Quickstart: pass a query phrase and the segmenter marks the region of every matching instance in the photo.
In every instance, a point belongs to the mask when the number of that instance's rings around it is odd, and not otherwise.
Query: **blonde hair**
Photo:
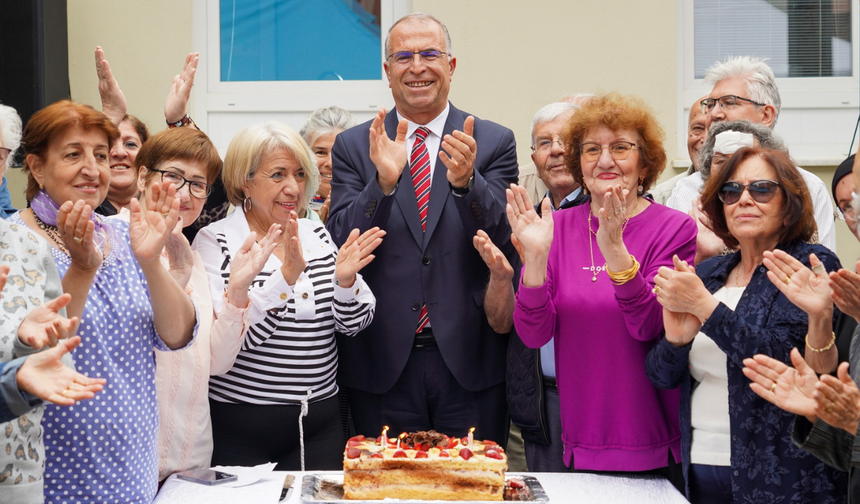
[[[256,176],[262,155],[280,149],[287,149],[301,166],[306,175],[304,191],[299,200],[299,215],[303,215],[319,185],[320,175],[312,152],[300,135],[287,125],[277,121],[268,121],[263,123],[249,126],[239,131],[230,142],[224,161],[222,178],[229,201],[236,206],[241,206],[246,196],[244,189],[245,184]]]

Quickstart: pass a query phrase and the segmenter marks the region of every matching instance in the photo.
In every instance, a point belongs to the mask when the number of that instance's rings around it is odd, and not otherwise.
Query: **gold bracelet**
[[[816,353],[821,353],[830,350],[833,346],[835,342],[835,332],[832,332],[832,337],[829,343],[825,347],[821,348],[815,348],[810,345],[808,339],[809,335],[807,334],[805,339],[806,345],[810,350]]]
[[[631,253],[630,257],[633,261],[633,265],[630,269],[619,272],[613,272],[607,269],[606,271],[614,285],[622,285],[634,278],[640,269],[640,264]]]

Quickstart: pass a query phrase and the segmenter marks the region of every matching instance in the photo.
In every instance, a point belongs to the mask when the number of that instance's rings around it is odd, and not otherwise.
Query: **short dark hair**
[[[719,197],[720,191],[726,182],[729,181],[743,162],[756,155],[774,169],[776,180],[784,195],[784,202],[781,207],[783,226],[778,242],[786,244],[801,240],[809,242],[817,228],[810,194],[805,181],[788,154],[778,150],[771,150],[754,147],[744,147],[731,156],[724,168],[710,177],[703,188],[701,199],[703,211],[710,221],[710,229],[731,248],[738,247],[738,240],[729,232],[723,204]]]
[[[126,114],[123,118],[123,122],[128,121],[133,128],[139,137],[142,145],[149,139],[150,135],[149,131],[145,123],[138,118],[130,114]]]

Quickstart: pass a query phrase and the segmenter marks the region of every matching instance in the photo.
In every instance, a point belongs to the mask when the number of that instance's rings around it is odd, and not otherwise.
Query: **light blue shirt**
[[[540,348],[540,354],[542,374],[546,377],[555,378],[556,376],[554,353],[554,339],[551,338],[548,343]],[[567,202],[575,200],[583,190],[579,187],[562,200],[559,206],[563,206]],[[550,200],[551,208],[554,213],[556,209],[552,202],[552,196],[548,190],[546,195]]]

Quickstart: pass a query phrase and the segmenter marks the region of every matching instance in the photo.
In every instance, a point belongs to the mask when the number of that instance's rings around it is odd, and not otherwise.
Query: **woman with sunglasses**
[[[546,199],[541,217],[535,211],[524,188],[515,185],[508,192],[507,214],[515,238],[523,245],[524,268],[514,307],[514,321],[518,335],[528,347],[539,348],[554,338],[556,366],[565,465],[572,470],[659,474],[683,489],[680,467],[680,434],[677,418],[679,390],[657,390],[647,379],[644,368],[646,355],[662,334],[662,310],[651,290],[658,267],[671,265],[674,254],[690,261],[694,260],[696,227],[690,216],[654,203],[643,195],[663,170],[666,161],[662,130],[648,107],[637,98],[612,94],[591,98],[571,117],[564,131],[565,163],[575,179],[591,196],[590,203],[552,213]]]
[[[674,268],[662,267],[655,279],[657,299],[663,307],[664,338],[649,353],[646,369],[654,385],[666,389],[681,386],[682,453],[689,497],[692,503],[756,502],[793,502],[826,503],[845,502],[846,474],[831,468],[793,444],[790,438],[794,417],[754,394],[742,372],[744,359],[760,353],[788,363],[792,347],[804,348],[808,359],[818,369],[833,369],[832,303],[808,316],[772,284],[764,264],[765,253],[779,249],[807,266],[835,272],[840,266],[837,257],[825,246],[808,244],[816,229],[809,191],[789,156],[785,152],[746,147],[737,151],[719,172],[713,173],[702,190],[702,208],[714,233],[737,252],[705,260],[695,269],[676,257]],[[773,280],[790,284],[791,272],[786,272]]]

